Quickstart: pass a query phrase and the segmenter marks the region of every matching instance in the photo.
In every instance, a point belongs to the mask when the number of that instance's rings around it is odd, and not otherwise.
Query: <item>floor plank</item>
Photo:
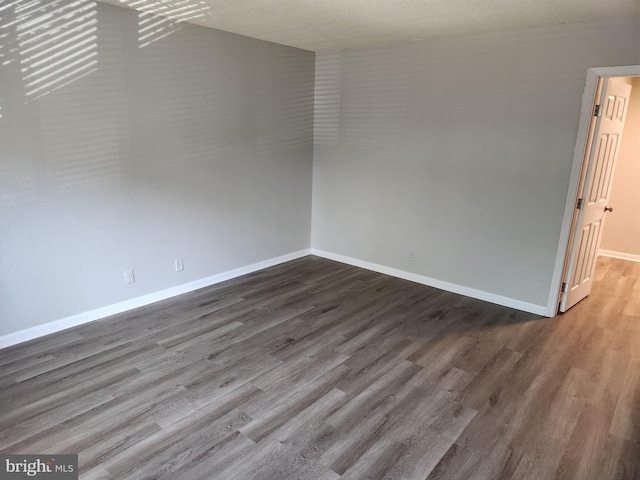
[[[0,450],[4,453],[79,453],[81,479],[135,479],[144,478],[213,479],[465,479],[640,479],[640,264],[600,257],[592,294],[564,315],[547,319],[320,258],[309,256],[145,307],[0,350]]]

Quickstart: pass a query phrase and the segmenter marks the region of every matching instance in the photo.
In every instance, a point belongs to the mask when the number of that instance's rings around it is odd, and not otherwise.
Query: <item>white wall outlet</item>
[[[175,260],[175,268],[176,272],[182,271],[184,270],[184,266],[183,259],[181,258],[179,258]]]
[[[411,262],[415,262],[416,260],[416,252],[414,251],[409,251],[409,261]]]
[[[125,283],[127,284],[131,284],[135,282],[135,278],[133,269],[129,269],[131,270],[126,270],[124,273],[125,279]]]

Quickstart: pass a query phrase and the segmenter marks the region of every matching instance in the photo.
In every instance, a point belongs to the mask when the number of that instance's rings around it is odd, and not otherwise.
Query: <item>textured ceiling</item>
[[[239,34],[314,51],[321,51],[386,44],[411,40],[482,33],[587,21],[606,18],[615,18],[640,15],[640,0],[101,0],[107,3],[128,7]]]

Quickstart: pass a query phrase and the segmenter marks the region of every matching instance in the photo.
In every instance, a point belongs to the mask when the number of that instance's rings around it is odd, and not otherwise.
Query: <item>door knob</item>
[[[613,208],[608,206],[605,206],[604,211],[607,212],[607,211],[609,212],[613,212]]]

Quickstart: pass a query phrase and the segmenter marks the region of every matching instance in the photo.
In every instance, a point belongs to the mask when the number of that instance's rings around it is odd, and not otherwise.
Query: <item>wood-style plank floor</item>
[[[315,257],[307,257],[138,310],[85,325],[0,351],[0,451],[4,453],[79,453],[81,479],[346,479],[581,479],[640,479],[640,263],[600,258],[593,294],[565,315],[547,319]]]

